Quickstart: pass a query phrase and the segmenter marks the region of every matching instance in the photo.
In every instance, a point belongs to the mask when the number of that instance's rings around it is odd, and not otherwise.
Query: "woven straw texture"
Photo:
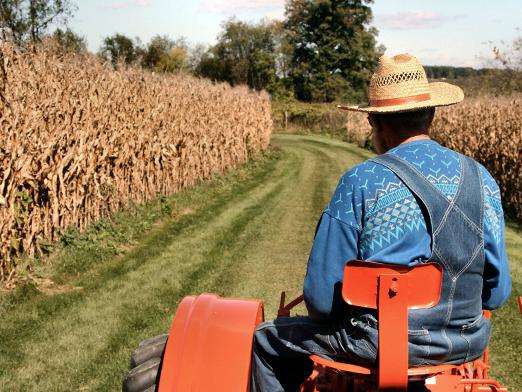
[[[378,66],[370,81],[369,94],[370,103],[354,106],[339,106],[339,109],[366,112],[397,112],[415,110],[430,107],[451,105],[460,102],[465,96],[459,87],[446,83],[428,83],[424,69],[415,57],[408,54],[403,54],[392,57],[381,56]],[[375,104],[379,101],[408,98],[412,96],[412,101],[399,103],[389,104],[382,106]]]

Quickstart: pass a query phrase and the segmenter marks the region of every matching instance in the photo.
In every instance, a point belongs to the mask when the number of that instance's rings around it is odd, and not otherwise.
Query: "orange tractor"
[[[408,368],[408,309],[433,308],[439,301],[442,279],[441,265],[434,263],[425,264],[411,268],[386,264],[352,261],[345,265],[342,293],[344,300],[351,305],[377,309],[379,322],[379,346],[377,367],[371,368],[333,361],[314,355],[310,357],[314,364],[313,374],[301,385],[301,392],[328,391],[332,392],[359,391],[402,391],[413,390],[437,392],[455,391],[468,392],[491,391],[495,392],[508,391],[507,387],[494,380],[488,378],[488,350],[477,360],[459,365],[446,364],[434,366]],[[213,294],[203,294],[198,296],[188,296],[183,299],[173,320],[169,335],[162,335],[142,342],[132,355],[131,369],[123,381],[123,392],[249,391],[253,329],[264,320],[262,300],[220,298]],[[285,305],[285,296],[282,292],[278,317],[288,316],[292,308],[302,301],[302,296]],[[522,296],[518,301],[522,313]]]

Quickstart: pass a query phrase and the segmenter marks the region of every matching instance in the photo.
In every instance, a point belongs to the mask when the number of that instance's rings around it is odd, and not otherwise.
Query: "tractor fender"
[[[245,392],[249,389],[251,356],[253,333],[257,325],[263,321],[263,304],[260,300],[244,299],[222,298],[214,294],[202,294],[198,296],[187,296],[181,302],[172,322],[168,337],[162,364],[158,392],[188,391],[192,392],[220,390]]]

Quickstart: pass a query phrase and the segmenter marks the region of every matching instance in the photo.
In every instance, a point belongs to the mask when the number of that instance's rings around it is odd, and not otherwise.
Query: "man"
[[[304,295],[309,317],[282,318],[261,324],[255,331],[252,367],[252,391],[295,391],[311,372],[312,364],[307,356],[314,354],[356,364],[371,365],[376,362],[378,337],[376,313],[367,309],[350,307],[343,302],[340,293],[345,261],[356,259],[414,266],[426,262],[438,262],[444,267],[443,286],[439,304],[431,309],[409,311],[409,366],[448,363],[463,363],[479,357],[486,347],[490,332],[489,321],[482,317],[482,309],[494,309],[506,302],[511,290],[511,285],[504,242],[504,224],[498,186],[486,169],[474,161],[442,146],[429,138],[429,129],[437,106],[456,104],[463,99],[463,92],[459,87],[444,83],[428,83],[424,70],[415,57],[403,54],[390,58],[383,55],[370,83],[369,104],[340,108],[348,110],[367,112],[372,126],[374,143],[379,156],[354,167],[342,176],[336,190],[317,227],[304,284]]]

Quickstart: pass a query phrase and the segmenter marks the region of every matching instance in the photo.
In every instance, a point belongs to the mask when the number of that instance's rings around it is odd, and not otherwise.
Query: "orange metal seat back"
[[[433,307],[439,302],[442,283],[442,269],[440,265],[435,263],[422,264],[412,267],[356,260],[346,263],[344,273],[342,295],[344,299],[348,304],[356,306],[370,308],[378,310],[379,329],[379,348],[378,353],[379,371],[379,389],[386,390],[406,391],[408,382],[408,309],[416,309]]]
[[[442,269],[440,265],[436,263],[430,263],[422,264],[412,267],[357,260],[347,262],[344,271],[342,294],[343,298],[348,304],[368,308],[377,309],[378,301],[378,279],[381,274],[392,274],[397,273],[408,277],[408,308],[412,309],[429,308],[435,306],[439,301],[442,283]]]

